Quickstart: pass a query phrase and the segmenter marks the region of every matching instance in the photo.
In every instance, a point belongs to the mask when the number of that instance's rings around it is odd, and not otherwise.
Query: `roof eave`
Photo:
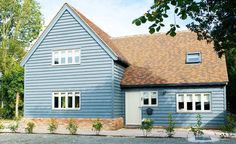
[[[176,83],[176,84],[174,83],[170,84],[172,83],[168,84],[143,84],[137,85],[133,84],[127,85],[121,84],[121,87],[124,88],[147,88],[162,87],[188,87],[192,86],[190,87],[206,86],[224,86],[228,84],[228,81],[223,81],[225,82],[212,82],[196,83]]]

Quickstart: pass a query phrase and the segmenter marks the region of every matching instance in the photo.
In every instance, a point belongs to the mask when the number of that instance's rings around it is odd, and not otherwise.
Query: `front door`
[[[141,123],[141,107],[140,109],[141,103],[141,93],[139,92],[126,92],[125,95],[125,113],[126,125],[140,125]]]

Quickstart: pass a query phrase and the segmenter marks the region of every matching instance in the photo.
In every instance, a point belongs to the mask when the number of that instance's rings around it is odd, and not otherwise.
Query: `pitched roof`
[[[180,32],[174,37],[167,36],[164,34],[142,35],[130,36],[124,37],[112,38],[113,43],[115,44],[126,58],[131,65],[125,70],[125,73],[121,83],[121,85],[125,86],[132,85],[146,85],[175,84],[204,83],[227,82],[228,80],[225,58],[218,58],[218,56],[214,50],[212,44],[208,44],[204,41],[198,41],[195,33],[184,31],[186,32]],[[196,64],[185,64],[186,52],[201,52],[202,59],[202,63]]]
[[[128,64],[128,62],[125,57],[124,57],[120,51],[116,46],[117,45],[114,45],[111,39],[111,36],[110,36],[95,24],[81,13],[79,10],[68,4],[67,5],[72,8],[85,23],[99,36],[102,41],[104,41],[105,44],[117,55],[119,60],[124,63],[127,64]]]

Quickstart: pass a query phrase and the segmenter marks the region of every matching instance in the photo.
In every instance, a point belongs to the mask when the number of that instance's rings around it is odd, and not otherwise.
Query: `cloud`
[[[48,1],[44,0],[36,0],[41,4],[42,12],[44,16],[46,26],[56,14],[64,3],[68,3],[78,9],[88,18],[101,28],[106,32],[112,36],[121,36],[128,35],[141,34],[148,33],[148,24],[143,25],[138,27],[132,24],[132,21],[146,12],[149,8],[153,2],[153,0],[52,0]],[[164,24],[169,25],[173,20],[173,15],[169,17]],[[168,30],[168,26],[162,30],[163,31]],[[185,29],[184,24],[180,25]]]

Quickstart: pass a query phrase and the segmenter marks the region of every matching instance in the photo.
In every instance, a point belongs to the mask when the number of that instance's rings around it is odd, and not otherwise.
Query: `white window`
[[[207,112],[211,111],[211,103],[210,98],[211,100],[211,95],[208,93],[181,93],[176,95],[177,105],[177,112]]]
[[[142,102],[142,106],[157,106],[158,104],[158,93],[155,91],[146,91],[142,92],[142,99],[141,97]]]
[[[200,63],[201,61],[201,56],[200,52],[196,52],[192,53],[187,53],[186,58],[186,63]]]
[[[80,109],[80,101],[81,95],[80,97],[80,92],[53,92],[52,105],[52,109]]]
[[[59,65],[74,64],[80,64],[80,49],[76,49],[71,50],[63,50],[53,51],[53,60],[52,64],[55,65]]]

